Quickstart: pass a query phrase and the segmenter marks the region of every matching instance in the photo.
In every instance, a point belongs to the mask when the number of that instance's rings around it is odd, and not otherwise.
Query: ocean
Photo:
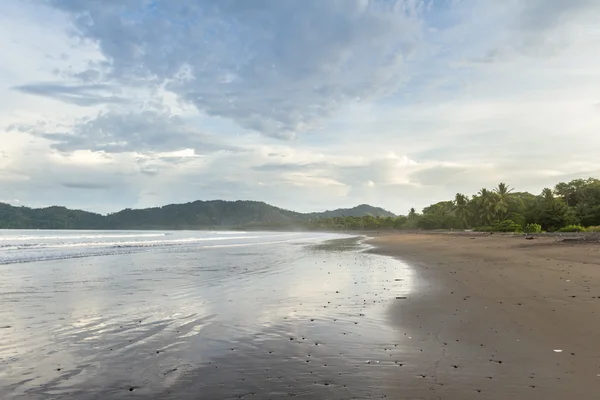
[[[363,237],[324,233],[169,231],[82,231],[0,230],[0,399],[118,399],[129,398],[202,399],[277,398],[288,397],[334,399],[375,397],[393,391],[393,377],[401,363],[405,335],[389,316],[389,306],[413,292],[414,278],[410,267],[398,260],[370,253]]]

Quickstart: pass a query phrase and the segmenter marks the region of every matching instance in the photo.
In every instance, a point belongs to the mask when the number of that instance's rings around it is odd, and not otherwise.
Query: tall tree
[[[553,191],[548,188],[544,188],[539,197],[536,215],[537,222],[546,230],[553,231],[570,224],[575,224],[579,223],[577,218],[572,209],[570,209],[562,198],[556,198]]]
[[[411,208],[409,211],[408,215],[408,219],[410,220],[414,220],[416,218],[417,214],[415,208]]]
[[[497,187],[493,190],[496,195],[497,201],[495,207],[499,217],[502,218],[506,217],[507,212],[508,214],[509,207],[513,202],[513,198],[512,193],[513,189],[503,182],[500,182]]]
[[[549,204],[550,203],[554,200],[554,194],[551,188],[544,188],[542,191],[541,195],[544,201]]]
[[[472,214],[471,207],[470,209],[469,201],[468,197],[461,193],[457,193],[455,197],[454,204],[454,212],[460,223],[462,228],[465,228],[469,226],[469,220]]]
[[[479,191],[477,199],[479,203],[478,206],[479,215],[483,223],[487,225],[491,225],[496,218],[497,214],[497,205],[498,201],[496,193],[492,192],[485,188],[483,188]]]

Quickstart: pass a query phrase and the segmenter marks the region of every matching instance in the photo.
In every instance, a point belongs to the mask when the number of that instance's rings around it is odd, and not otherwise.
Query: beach
[[[413,272],[407,264],[390,257],[369,253],[361,238],[335,234],[291,232],[120,231],[5,231],[0,231],[0,397],[4,400],[87,399],[278,399],[282,398],[319,399],[377,398],[403,392],[397,374],[412,373],[410,366],[403,372],[407,351],[412,351],[411,340],[390,320],[388,310],[398,297],[409,298],[413,292]]]
[[[282,398],[315,399],[596,399],[600,386],[599,332],[600,278],[598,243],[562,243],[553,238],[526,239],[496,235],[397,233],[354,236],[327,233],[144,231],[1,231],[0,266],[2,281],[0,288],[0,396],[4,399],[278,399]]]
[[[600,245],[596,242],[561,241],[560,237],[539,237],[528,241],[524,237],[468,233],[455,234],[396,233],[379,235],[370,241],[376,253],[397,257],[413,267],[420,285],[408,301],[393,305],[389,315],[406,328],[415,342],[413,362],[420,366],[423,382],[411,376],[398,377],[404,382],[405,391],[400,398],[478,399],[596,399],[600,390]]]

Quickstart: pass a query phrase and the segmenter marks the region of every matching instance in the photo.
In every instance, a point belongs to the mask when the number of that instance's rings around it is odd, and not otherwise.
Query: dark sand
[[[205,251],[192,248],[169,252],[157,251],[28,263],[0,267],[0,400],[241,399],[278,399],[292,397],[300,399],[402,398],[404,391],[400,377],[407,376],[422,382],[420,364],[405,365],[415,350],[403,327],[390,320],[390,304],[406,301],[413,292],[413,270],[405,264],[390,257],[366,253],[356,238],[319,243],[304,241],[257,246],[225,247]]]
[[[405,361],[405,369],[419,373],[423,378],[417,379],[415,373],[399,374],[394,378],[403,390],[393,398],[412,399],[600,399],[600,243],[561,243],[558,238],[544,237],[528,240],[521,236],[446,234],[384,234],[370,241],[376,248],[374,252],[396,257],[414,266],[420,285],[412,296],[391,306],[390,316],[412,336],[414,345]]]

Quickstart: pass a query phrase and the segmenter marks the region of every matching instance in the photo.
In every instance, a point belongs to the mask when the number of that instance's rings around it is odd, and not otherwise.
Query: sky
[[[400,213],[454,197],[457,192],[468,194],[505,182],[518,191],[538,192],[561,181],[600,175],[600,1],[594,0],[126,0],[0,0],[0,53],[0,202],[35,207],[58,205],[104,213],[200,200],[256,200],[303,212],[370,204]]]

